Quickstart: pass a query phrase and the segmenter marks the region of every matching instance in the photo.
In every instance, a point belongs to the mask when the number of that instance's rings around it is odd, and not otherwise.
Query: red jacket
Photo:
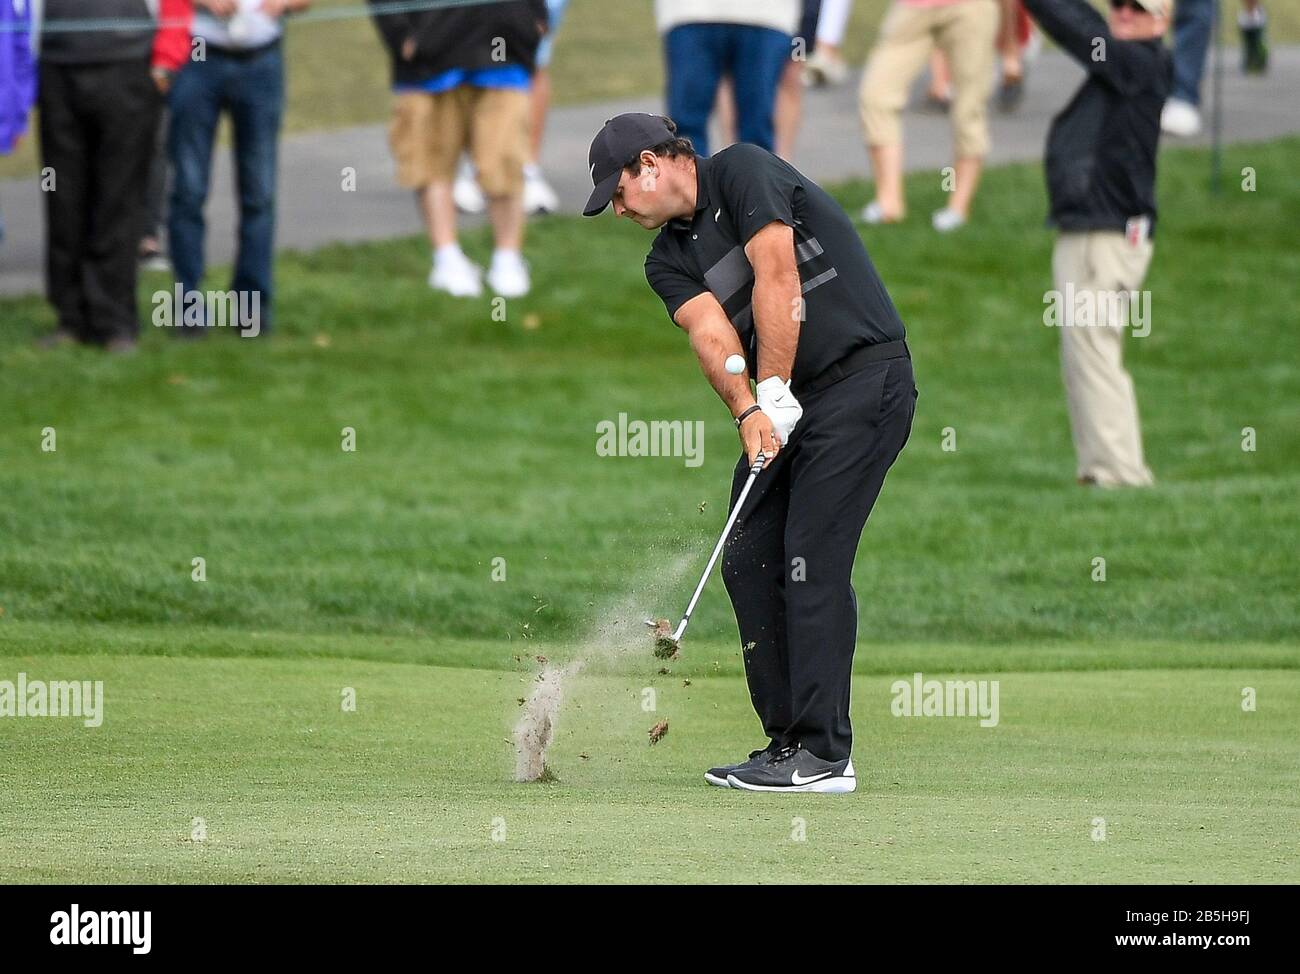
[[[189,60],[191,39],[190,31],[193,15],[193,0],[161,0],[159,10],[159,27],[155,35],[151,63],[152,67],[176,71]]]

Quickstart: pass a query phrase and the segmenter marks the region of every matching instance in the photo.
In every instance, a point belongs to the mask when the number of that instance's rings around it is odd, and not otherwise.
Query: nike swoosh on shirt
[[[830,776],[832,772],[826,772],[804,778],[796,771],[792,773],[791,780],[792,784],[797,786],[817,781],[823,778]]]
[[[720,215],[721,211],[720,207],[715,213],[715,222],[718,222]]]

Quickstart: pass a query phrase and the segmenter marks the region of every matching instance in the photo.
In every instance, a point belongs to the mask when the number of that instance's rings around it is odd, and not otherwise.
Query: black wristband
[[[760,411],[760,406],[757,404],[753,404],[742,412],[740,415],[735,418],[735,423],[738,430],[746,418],[756,411]]]

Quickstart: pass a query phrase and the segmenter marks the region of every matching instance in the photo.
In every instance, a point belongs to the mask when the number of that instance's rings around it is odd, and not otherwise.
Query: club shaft
[[[742,507],[763,465],[763,461],[761,457],[752,467],[748,478],[733,508],[679,625],[673,635],[674,641],[680,641],[687,627],[689,620],[707,582]]]

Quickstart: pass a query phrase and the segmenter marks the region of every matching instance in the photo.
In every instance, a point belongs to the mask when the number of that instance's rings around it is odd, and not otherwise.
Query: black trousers
[[[138,329],[136,298],[137,252],[146,179],[162,99],[151,78],[147,59],[91,64],[40,63],[39,102],[42,165],[52,173],[53,188],[46,187],[47,247],[47,296],[59,316],[59,326],[85,342],[104,343],[115,338],[136,336]]]
[[[849,710],[851,668],[857,633],[857,603],[850,576],[861,534],[888,471],[910,435],[917,395],[910,358],[903,357],[875,363],[800,401],[805,412],[789,443],[757,478],[724,551],[723,577],[737,617],[749,690],[765,733],[774,744],[800,744],[819,757],[837,762],[850,756],[852,737]],[[749,462],[742,455],[733,478],[732,505],[748,476]]]

